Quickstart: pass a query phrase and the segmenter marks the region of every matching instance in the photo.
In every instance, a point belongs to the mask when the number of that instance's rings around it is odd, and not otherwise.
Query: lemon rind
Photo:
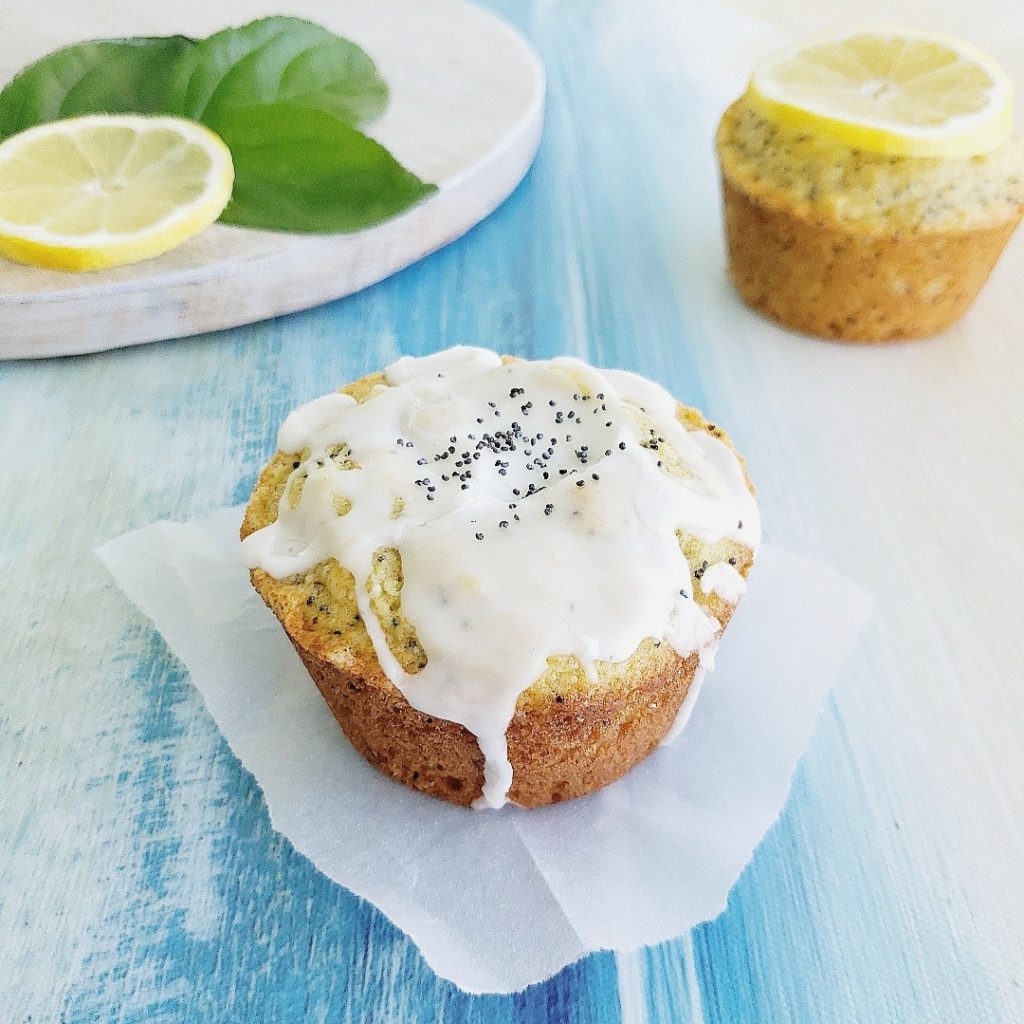
[[[821,135],[847,147],[894,157],[964,159],[994,151],[1009,139],[1013,131],[1013,83],[1001,67],[987,54],[969,42],[948,35],[886,27],[872,27],[817,38],[789,48],[762,62],[752,74],[745,98],[759,114],[785,127]],[[839,118],[814,108],[785,101],[772,93],[767,72],[812,47],[840,42],[856,35],[885,35],[936,43],[973,60],[986,71],[993,83],[993,101],[982,113],[955,118],[940,130],[926,129],[915,130],[910,126]]]
[[[54,125],[71,126],[107,125],[118,122],[146,122],[150,127],[169,126],[179,133],[185,141],[201,141],[213,163],[208,179],[208,187],[199,199],[181,207],[143,231],[124,235],[89,235],[69,243],[69,236],[58,235],[43,229],[11,224],[0,217],[0,255],[19,263],[57,270],[82,271],[105,269],[130,264],[159,255],[185,242],[216,221],[230,199],[234,175],[230,151],[219,136],[201,124],[174,117],[142,115],[87,115],[82,117],[35,126],[4,141],[5,146],[16,139],[20,145],[54,130]]]

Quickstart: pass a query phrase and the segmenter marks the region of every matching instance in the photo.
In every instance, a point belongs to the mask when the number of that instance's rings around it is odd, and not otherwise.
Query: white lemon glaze
[[[383,671],[414,708],[461,724],[475,735],[486,762],[482,806],[502,806],[513,781],[505,735],[519,696],[542,674],[551,655],[574,655],[594,679],[599,661],[625,661],[647,636],[665,641],[682,656],[712,654],[720,624],[694,601],[692,572],[678,545],[677,530],[713,542],[729,536],[754,550],[760,539],[759,515],[737,458],[726,444],[704,431],[689,431],[675,419],[676,401],[658,385],[628,372],[597,370],[573,358],[504,363],[485,349],[459,347],[418,359],[405,357],[386,369],[387,384],[361,404],[345,394],[327,395],[292,412],[278,433],[281,452],[309,452],[297,471],[306,480],[294,509],[285,489],[276,521],[243,541],[244,561],[278,578],[304,571],[332,556],[354,575],[358,605]],[[402,608],[429,660],[417,673],[406,673],[390,651],[368,591],[373,554],[381,547],[398,549],[403,568]],[[326,451],[341,442],[349,446],[353,468],[340,468]],[[676,455],[673,473],[662,458],[669,447]],[[344,515],[337,513],[335,497],[346,498]]]
[[[684,729],[690,718],[694,707],[701,691],[707,672],[711,669],[702,663],[698,668],[683,700],[668,731],[664,735],[659,744],[661,746],[666,746],[672,743]]]
[[[735,604],[746,592],[746,580],[736,568],[727,562],[718,562],[704,569],[700,578],[700,587],[706,595],[716,594],[729,604]]]

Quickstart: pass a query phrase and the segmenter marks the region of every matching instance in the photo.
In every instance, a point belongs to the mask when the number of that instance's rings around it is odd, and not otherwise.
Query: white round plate
[[[392,91],[387,113],[366,130],[420,177],[440,185],[439,192],[397,218],[353,234],[303,235],[250,230],[217,224],[170,253],[132,266],[79,274],[27,267],[0,259],[0,359],[79,354],[230,327],[317,305],[371,285],[461,236],[506,199],[529,169],[541,135],[545,84],[542,63],[520,35],[500,19],[461,0],[275,0],[271,9],[256,8],[251,0],[209,0],[186,11],[129,0],[37,0],[8,9],[0,58],[0,79],[5,82],[24,65],[62,45],[91,38],[182,33],[199,36],[271,13],[307,17],[359,43],[374,59]]]

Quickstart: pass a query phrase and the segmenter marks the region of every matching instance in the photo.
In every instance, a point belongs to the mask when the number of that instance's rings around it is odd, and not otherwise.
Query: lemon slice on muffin
[[[6,139],[0,146],[0,254],[16,261],[56,269],[83,271],[123,265],[160,254],[192,237],[215,221],[230,199],[233,180],[231,153],[217,135],[201,125],[180,118],[131,115],[92,115],[39,125]]]
[[[1012,84],[993,59],[965,41],[943,35],[878,28],[800,45],[768,60],[755,71],[748,90],[749,103],[763,115],[784,126],[830,138],[852,148],[899,157],[965,158],[987,153],[1001,146],[1012,133]]]

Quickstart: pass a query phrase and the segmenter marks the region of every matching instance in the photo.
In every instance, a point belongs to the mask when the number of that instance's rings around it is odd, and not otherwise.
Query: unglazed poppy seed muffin
[[[935,156],[892,155],[856,145],[864,126],[836,124],[803,111],[808,123],[775,114],[790,109],[758,95],[755,78],[750,90],[727,109],[719,125],[716,142],[721,171],[730,278],[742,299],[754,309],[790,328],[827,338],[873,342],[930,336],[947,328],[966,312],[990,273],[1024,212],[1024,140],[1009,135],[1008,105],[990,129],[989,142],[1003,140],[979,155]],[[879,138],[867,130],[863,141],[884,149],[895,137]],[[833,69],[822,59],[817,66],[824,83]],[[886,77],[876,68],[877,81],[865,83],[867,93]],[[903,139],[910,149],[924,145],[925,139]],[[937,127],[936,150],[946,141]],[[834,44],[833,61],[842,49]],[[930,101],[940,109],[942,97]]]
[[[759,538],[758,512],[742,461],[723,432],[652,383],[627,372],[596,370],[575,359],[515,361],[482,349],[456,348],[421,359],[406,359],[297,410],[281,427],[278,452],[262,472],[242,523],[243,550],[255,587],[278,618],[341,726],[357,749],[384,773],[415,788],[458,804],[538,806],[590,793],[623,775],[681,724],[745,585]]]

